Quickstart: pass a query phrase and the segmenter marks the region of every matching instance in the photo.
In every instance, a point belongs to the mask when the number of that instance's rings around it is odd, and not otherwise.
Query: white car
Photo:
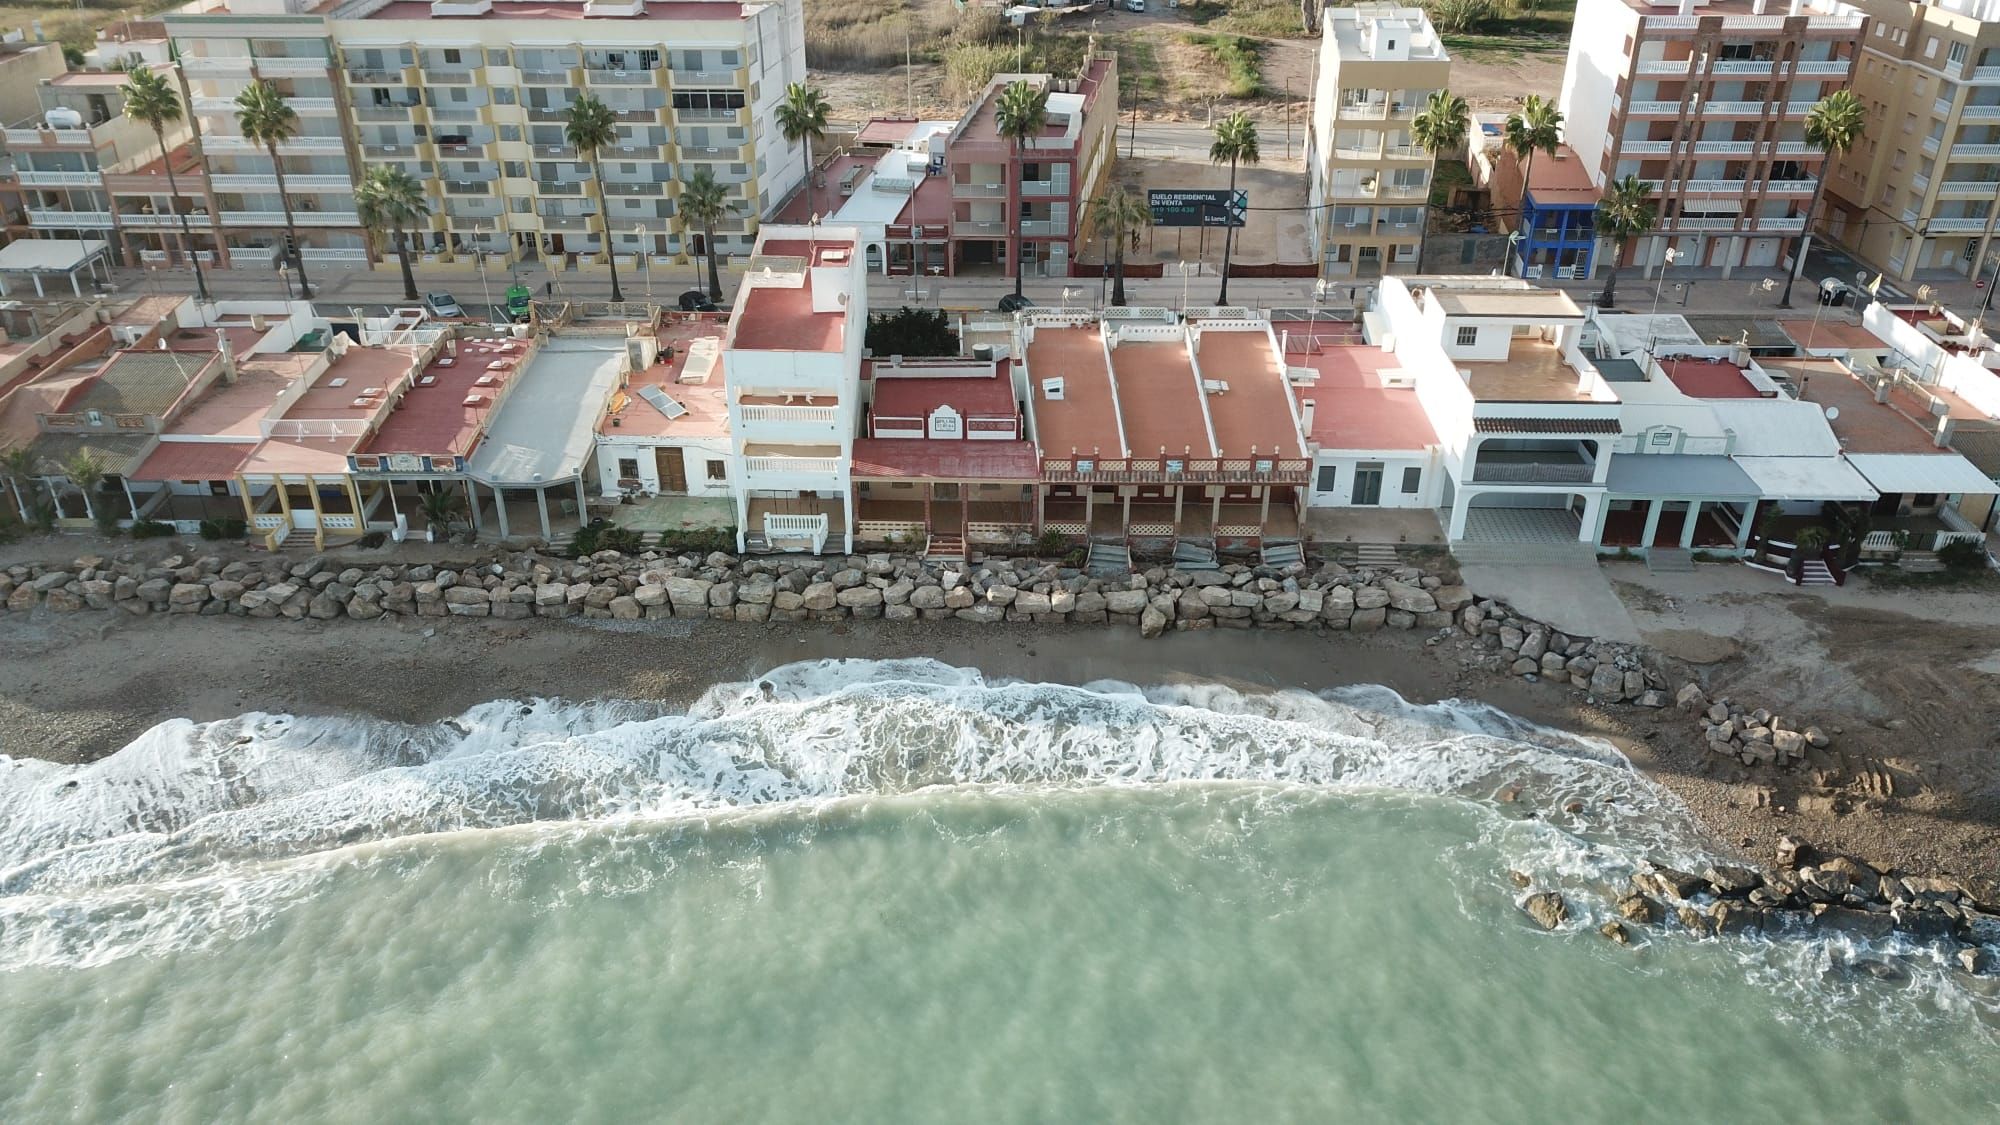
[[[439,318],[450,319],[463,318],[465,314],[462,308],[451,294],[444,292],[432,292],[425,295],[425,304],[431,314]]]
[[[1129,12],[1138,13],[1142,13],[1146,11],[1146,0],[1125,0],[1125,7]]]

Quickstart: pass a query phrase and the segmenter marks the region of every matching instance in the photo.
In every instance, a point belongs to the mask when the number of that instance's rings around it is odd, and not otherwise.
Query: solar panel
[[[656,385],[648,385],[640,388],[636,392],[640,397],[670,420],[683,416],[687,413],[687,408],[667,395]]]

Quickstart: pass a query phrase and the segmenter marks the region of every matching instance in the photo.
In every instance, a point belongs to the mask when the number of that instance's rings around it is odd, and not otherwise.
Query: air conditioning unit
[[[1043,379],[1041,385],[1045,401],[1062,401],[1064,397],[1065,383],[1062,377]]]

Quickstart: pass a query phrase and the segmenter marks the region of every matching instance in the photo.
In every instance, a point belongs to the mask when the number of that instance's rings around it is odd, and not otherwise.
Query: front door
[[[1383,472],[1383,465],[1379,463],[1359,463],[1355,471],[1351,503],[1355,506],[1379,506]]]
[[[684,456],[680,448],[655,448],[656,466],[661,492],[669,494],[684,494],[688,491]]]

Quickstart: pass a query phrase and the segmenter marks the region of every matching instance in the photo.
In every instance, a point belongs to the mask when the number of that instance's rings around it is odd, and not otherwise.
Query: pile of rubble
[[[1800,723],[1796,718],[1771,713],[1764,708],[1746,709],[1724,696],[1710,701],[1698,684],[1688,682],[1676,696],[1676,704],[1682,709],[1696,714],[1709,750],[1735,759],[1745,765],[1789,766],[1804,760],[1808,748],[1828,748],[1832,737],[1819,726]]]
[[[1640,651],[1634,646],[1566,634],[1543,623],[1514,614],[1509,608],[1490,599],[1463,606],[1458,615],[1458,626],[1488,654],[1483,662],[1490,671],[1512,673],[1529,680],[1573,685],[1584,690],[1597,702],[1627,702],[1647,708],[1663,708],[1668,701],[1663,678],[1645,666]]]

